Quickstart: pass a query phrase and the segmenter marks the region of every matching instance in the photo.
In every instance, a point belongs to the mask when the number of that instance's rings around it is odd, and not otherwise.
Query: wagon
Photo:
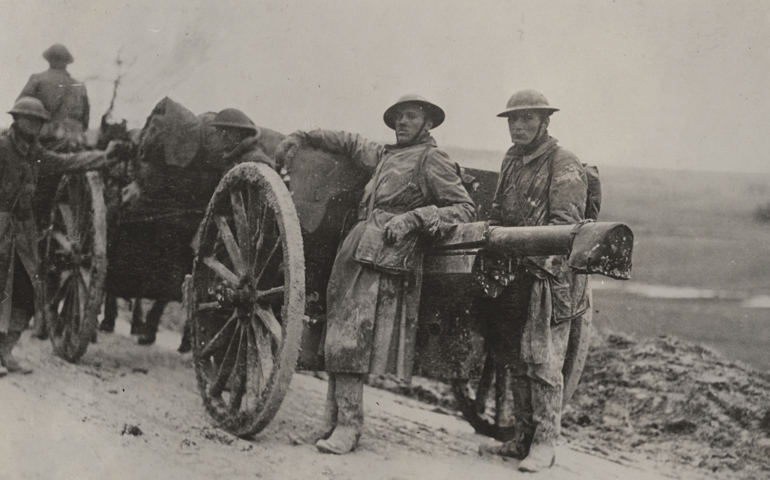
[[[351,225],[368,176],[343,157],[305,148],[297,153],[292,171],[281,174],[267,164],[250,162],[237,165],[221,178],[205,209],[174,217],[174,225],[165,218],[150,218],[161,233],[178,232],[180,245],[186,245],[196,231],[191,262],[179,253],[174,271],[144,271],[161,279],[137,277],[126,284],[147,286],[178,281],[174,296],[182,300],[185,317],[191,329],[197,384],[206,409],[220,427],[238,436],[249,437],[263,430],[279,409],[295,370],[322,370],[327,285],[338,246]],[[460,171],[464,183],[476,203],[482,221],[460,225],[429,248],[425,256],[421,292],[418,318],[408,318],[405,308],[397,325],[397,372],[402,379],[417,375],[450,382],[463,415],[479,433],[504,440],[512,433],[505,413],[511,402],[505,396],[506,372],[486,353],[493,338],[485,338],[483,320],[476,312],[476,303],[485,293],[473,274],[484,270],[486,259],[531,255],[566,254],[575,270],[626,279],[631,265],[632,233],[624,224],[602,223],[557,227],[491,227],[485,222],[499,175],[489,171],[469,169]],[[82,356],[95,335],[105,284],[108,249],[104,182],[97,172],[68,176],[51,184],[47,220],[42,245],[47,297],[45,316],[55,353],[73,363]],[[587,354],[591,318],[591,310],[572,320],[567,358],[563,368],[565,383],[564,402],[568,401],[577,386]],[[145,261],[138,253],[152,247],[152,236],[135,236],[130,240],[138,249],[115,248],[121,242],[110,242],[110,261],[121,268],[112,271],[119,277],[122,268]],[[153,291],[113,288],[115,294],[152,297]],[[283,136],[264,128],[270,153]],[[115,221],[109,222],[114,240]]]
[[[200,394],[206,409],[220,427],[240,437],[252,436],[266,427],[278,411],[295,370],[323,370],[323,344],[325,312],[325,292],[338,244],[346,233],[368,177],[345,158],[306,148],[297,153],[291,172],[283,177],[267,164],[240,163],[225,175],[211,198],[196,237],[192,273],[184,278],[183,309],[192,331],[194,364]],[[484,339],[483,319],[476,314],[475,303],[485,294],[473,276],[490,254],[496,257],[557,254],[569,255],[571,266],[578,271],[626,279],[630,270],[633,235],[626,225],[615,223],[592,223],[555,227],[491,227],[484,221],[459,225],[426,252],[422,284],[418,318],[408,318],[404,307],[396,327],[397,372],[402,379],[417,375],[451,382],[463,415],[479,433],[503,439],[512,433],[503,414],[510,402],[505,397],[506,370],[497,366],[486,352],[490,339]],[[587,354],[591,312],[572,320],[568,354],[564,367],[566,402],[577,386]],[[495,172],[467,169],[461,174],[484,219],[488,214],[497,179]]]

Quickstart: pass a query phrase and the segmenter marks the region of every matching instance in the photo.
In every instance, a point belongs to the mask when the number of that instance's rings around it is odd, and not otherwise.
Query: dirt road
[[[576,450],[567,445],[559,447],[556,467],[535,476],[518,473],[517,462],[477,456],[477,444],[487,441],[457,417],[434,412],[434,407],[368,387],[365,394],[366,421],[363,440],[355,454],[343,456],[323,455],[300,439],[311,431],[320,417],[326,382],[308,375],[295,374],[290,390],[278,414],[268,428],[252,440],[240,440],[213,427],[198,397],[190,355],[179,355],[170,348],[179,337],[164,338],[154,347],[137,347],[131,339],[118,334],[102,334],[78,365],[71,365],[52,355],[50,343],[34,340],[25,334],[18,349],[19,356],[36,369],[28,376],[11,375],[0,380],[0,466],[0,479],[210,479],[214,478],[339,479],[500,479],[523,478],[564,479],[664,479],[662,466],[651,464],[620,465]],[[672,473],[678,478],[689,477],[680,471]]]

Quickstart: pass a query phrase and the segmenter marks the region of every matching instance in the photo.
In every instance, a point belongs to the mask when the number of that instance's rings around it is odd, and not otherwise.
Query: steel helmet
[[[250,130],[255,134],[257,133],[257,128],[248,116],[238,109],[233,108],[229,108],[223,110],[216,114],[213,121],[210,125],[224,127],[245,129]]]
[[[403,96],[394,104],[386,110],[383,116],[383,120],[388,127],[395,130],[395,114],[398,107],[404,104],[417,104],[426,112],[426,116],[433,122],[433,128],[435,128],[442,124],[445,119],[445,113],[441,108],[425,99],[424,97],[414,94],[408,94]]]
[[[522,90],[513,94],[508,101],[505,110],[497,115],[499,117],[508,117],[513,112],[523,110],[536,110],[547,111],[548,115],[560,110],[550,106],[545,96],[538,92],[533,90]]]
[[[13,107],[8,113],[14,115],[20,115],[38,118],[47,121],[50,119],[50,115],[41,101],[35,97],[25,96],[16,100],[16,101]]]
[[[66,47],[61,44],[55,44],[46,49],[43,53],[43,58],[47,60],[50,63],[54,62],[59,61],[69,64],[75,62],[73,57]]]

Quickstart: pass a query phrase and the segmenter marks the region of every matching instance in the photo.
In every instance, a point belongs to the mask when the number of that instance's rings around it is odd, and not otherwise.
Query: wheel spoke
[[[87,289],[90,289],[92,280],[91,273],[90,269],[86,268],[80,267],[80,275]]]
[[[275,243],[269,253],[265,261],[261,264],[259,273],[255,276],[255,280],[254,284],[258,285],[260,280],[271,260],[281,244],[281,239],[277,238]]]
[[[202,350],[200,356],[205,359],[208,358],[225,347],[230,339],[237,320],[236,312],[235,311],[225,324],[214,336]]]
[[[250,223],[254,229],[253,233],[257,232],[261,228],[264,223],[267,212],[267,205],[263,202],[259,191],[252,186],[249,187],[250,217]]]
[[[61,273],[59,284],[59,286],[52,300],[51,305],[55,307],[58,314],[58,307],[60,302],[64,299],[66,294],[67,294],[72,275],[70,271],[66,271]]]
[[[478,386],[474,403],[476,411],[480,414],[484,414],[486,410],[486,401],[494,376],[495,371],[494,362],[491,353],[488,353],[484,364]]]
[[[224,390],[232,372],[235,361],[238,348],[236,344],[236,338],[240,338],[237,325],[236,326],[236,332],[230,336],[227,350],[221,363],[219,366],[214,383],[210,386],[209,393],[210,397],[219,397]]]
[[[282,344],[282,328],[272,311],[270,305],[265,307],[258,303],[254,303],[254,309],[256,314],[267,328],[276,341],[279,346]]]
[[[208,266],[212,270],[222,279],[230,283],[232,287],[237,287],[238,283],[238,276],[230,270],[224,265],[212,256],[203,258],[204,264]]]
[[[88,302],[88,296],[89,292],[84,278],[80,274],[77,277],[78,289],[77,287],[78,297],[78,314],[82,323],[86,317],[86,310]]]
[[[265,290],[257,290],[256,300],[269,303],[273,303],[277,300],[283,301],[285,290],[285,286],[280,286]]]
[[[71,337],[79,330],[77,318],[79,311],[79,299],[78,284],[77,280],[73,278],[68,289],[68,296],[67,309],[62,311],[65,328],[65,341],[67,344],[71,343]]]
[[[63,292],[61,306],[55,304],[55,317],[57,320],[57,324],[56,333],[61,335],[66,341],[69,341],[69,332],[71,327],[66,320],[71,311],[72,295],[71,279],[70,278],[62,288]]]
[[[70,205],[64,203],[60,203],[58,205],[62,218],[66,231],[68,238],[77,244],[77,233],[75,224],[75,220]]]
[[[262,381],[262,385],[266,387],[272,372],[274,362],[273,357],[272,350],[269,339],[265,333],[260,323],[256,320],[255,315],[252,315],[251,320],[255,335],[255,341],[259,362]]]
[[[247,403],[253,403],[246,406],[250,409],[256,409],[260,400],[262,389],[262,378],[259,355],[259,349],[256,338],[256,334],[254,328],[247,329],[248,334],[247,339],[248,343],[247,360]],[[255,327],[259,325],[251,325]]]
[[[53,234],[53,238],[59,243],[62,248],[62,252],[66,254],[71,254],[73,251],[72,243],[69,240],[64,234],[60,232],[54,231]]]
[[[230,405],[230,412],[235,413],[240,409],[241,403],[246,390],[246,360],[248,348],[247,334],[248,328],[241,328],[237,354],[231,392]]]
[[[244,263],[241,251],[224,216],[217,215],[215,217],[215,221],[224,244],[227,250],[229,256],[235,268],[239,275],[246,275],[246,266]]]
[[[261,202],[259,193],[250,187],[249,192],[250,207],[249,211],[250,219],[249,217],[250,224],[253,230],[251,236],[253,254],[250,265],[250,271],[254,272],[258,261],[259,253],[264,245],[265,231],[264,227],[267,210],[266,206]]]
[[[247,217],[242,194],[240,190],[233,190],[231,193],[231,201],[234,217],[235,226],[239,245],[243,261],[246,266],[250,265],[250,246],[251,229]]]

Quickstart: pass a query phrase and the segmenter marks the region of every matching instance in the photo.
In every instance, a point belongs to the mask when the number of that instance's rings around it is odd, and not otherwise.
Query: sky
[[[167,95],[196,113],[234,107],[243,110],[258,125],[287,133],[299,129],[325,128],[352,131],[376,141],[394,142],[394,135],[382,122],[382,112],[405,93],[419,93],[444,108],[448,120],[433,132],[440,145],[504,152],[511,145],[505,120],[496,117],[512,93],[524,88],[540,90],[560,110],[551,119],[550,133],[585,162],[590,164],[770,173],[770,134],[767,119],[770,109],[770,0],[685,0],[589,1],[521,0],[386,0],[266,1],[244,0],[0,0],[3,14],[0,18],[0,105],[10,107],[30,75],[48,68],[40,54],[53,43],[64,43],[75,57],[69,73],[86,84],[91,102],[91,127],[96,128],[111,99],[115,79],[121,77],[113,117],[127,119],[132,127],[141,127],[155,104]],[[8,115],[0,126],[11,124]]]

